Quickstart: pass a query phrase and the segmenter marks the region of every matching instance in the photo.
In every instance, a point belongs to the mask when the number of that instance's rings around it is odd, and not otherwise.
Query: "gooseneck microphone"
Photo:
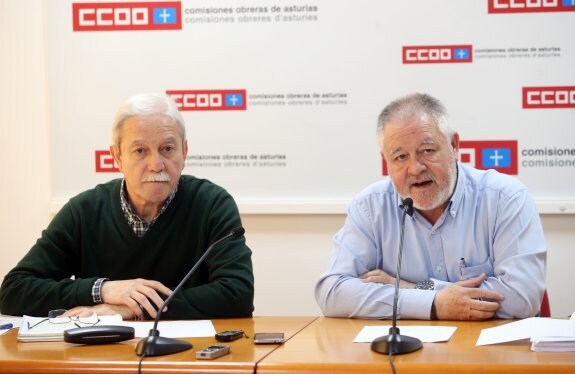
[[[159,309],[152,328],[149,333],[149,336],[139,341],[136,347],[136,354],[140,356],[154,356],[172,354],[192,348],[192,344],[187,341],[159,336],[159,332],[157,326],[164,309],[183,286],[190,277],[211,251],[211,250],[224,241],[241,237],[245,232],[244,227],[236,227],[225,236],[212,243],[204,253],[177,286],[169,297],[167,298]]]
[[[389,355],[410,353],[423,347],[422,342],[418,339],[410,336],[400,335],[400,331],[397,327],[397,312],[398,296],[401,272],[402,256],[404,244],[404,235],[406,214],[412,216],[414,211],[412,198],[405,198],[402,203],[401,207],[403,211],[400,234],[399,250],[398,254],[397,271],[393,304],[392,326],[389,330],[389,335],[379,337],[372,341],[371,345],[371,349],[375,352]]]

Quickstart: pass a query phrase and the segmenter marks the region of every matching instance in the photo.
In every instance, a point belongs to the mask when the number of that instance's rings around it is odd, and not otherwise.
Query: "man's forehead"
[[[426,143],[435,143],[443,136],[437,125],[433,123],[417,121],[408,121],[406,122],[396,122],[390,123],[385,128],[382,134],[382,141],[389,144],[394,147],[399,146],[403,144],[414,143],[418,145]]]
[[[183,139],[176,125],[165,123],[167,124],[147,124],[141,125],[137,124],[125,126],[124,131],[123,130],[121,143],[127,146],[142,145],[147,145],[151,146],[168,143],[180,143]]]

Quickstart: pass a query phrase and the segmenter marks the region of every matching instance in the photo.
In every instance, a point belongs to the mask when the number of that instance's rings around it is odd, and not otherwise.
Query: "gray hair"
[[[128,99],[118,107],[114,120],[112,130],[112,138],[113,144],[119,148],[121,141],[121,134],[123,125],[126,119],[133,116],[141,116],[164,115],[169,117],[175,121],[178,126],[183,141],[186,139],[185,122],[174,101],[171,97],[165,94],[138,94]]]
[[[447,116],[447,112],[443,104],[437,99],[428,94],[414,93],[400,98],[393,101],[384,108],[378,117],[377,128],[377,134],[382,136],[386,124],[395,120],[407,119],[420,114],[426,114],[431,117],[434,122],[449,142],[455,131],[450,127]]]

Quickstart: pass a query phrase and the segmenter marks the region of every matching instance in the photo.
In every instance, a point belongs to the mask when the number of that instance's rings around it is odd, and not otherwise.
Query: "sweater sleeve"
[[[68,202],[53,219],[36,243],[22,259],[5,277],[0,290],[0,312],[9,315],[19,315],[46,316],[49,310],[62,308],[68,309],[78,305],[94,305],[91,294],[91,288],[96,278],[78,279],[73,279],[75,265],[78,261],[79,230],[73,211],[72,202]]]

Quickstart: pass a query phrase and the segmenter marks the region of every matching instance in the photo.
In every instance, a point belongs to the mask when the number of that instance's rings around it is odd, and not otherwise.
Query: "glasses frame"
[[[52,324],[58,325],[59,324],[66,324],[74,321],[74,325],[79,328],[85,326],[94,326],[101,322],[99,316],[95,322],[86,322],[81,320],[82,317],[74,316],[69,316],[67,317],[63,317],[47,318],[43,319],[36,323],[31,325],[29,320],[27,323],[28,331],[39,325],[47,321]],[[65,321],[60,322],[56,320],[65,320]]]

